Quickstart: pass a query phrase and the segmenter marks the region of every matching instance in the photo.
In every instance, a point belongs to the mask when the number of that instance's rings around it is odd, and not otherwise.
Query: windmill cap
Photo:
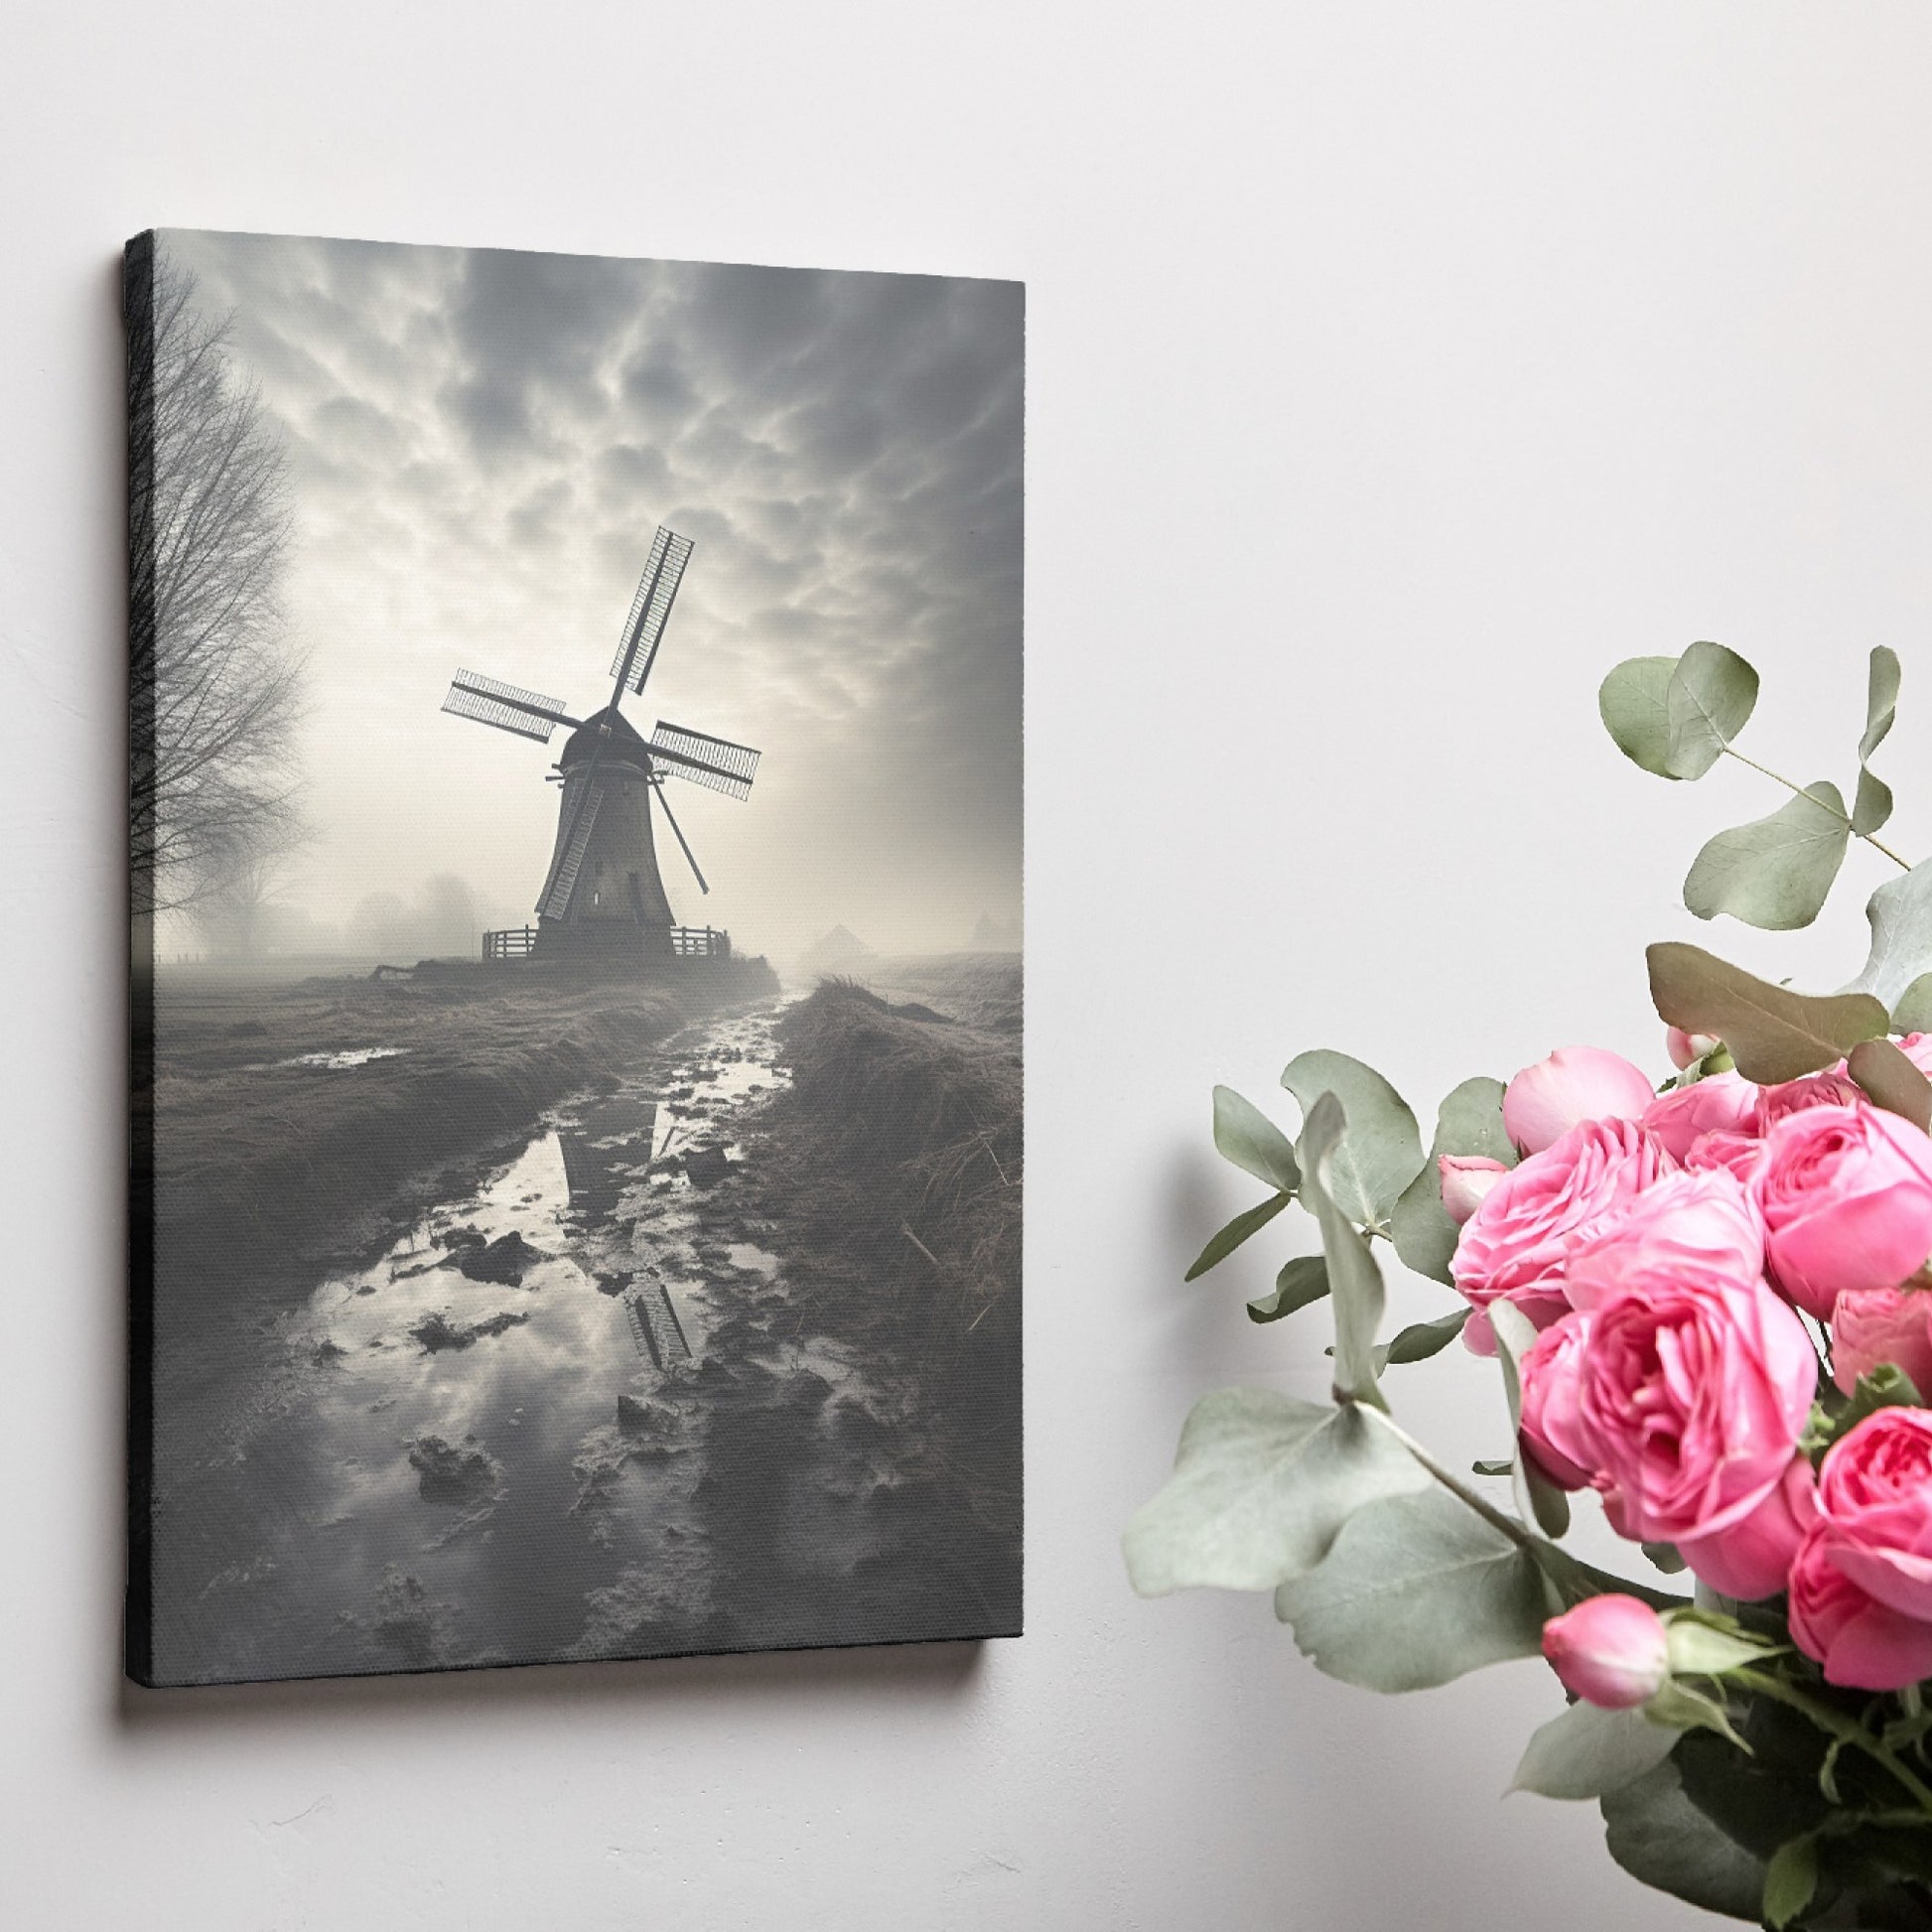
[[[584,721],[564,744],[558,762],[563,769],[588,761],[599,745],[601,727],[609,723],[610,735],[604,742],[603,757],[626,759],[641,765],[648,765],[648,748],[645,741],[615,707],[607,706]]]

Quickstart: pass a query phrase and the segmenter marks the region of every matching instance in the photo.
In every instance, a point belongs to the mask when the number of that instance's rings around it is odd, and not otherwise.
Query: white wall
[[[1595,733],[1593,682],[1614,657],[1720,636],[1766,670],[1759,740],[1811,777],[1848,772],[1868,644],[1905,653],[1906,717],[1884,760],[1905,794],[1896,842],[1931,851],[1932,652],[1932,122],[1924,112],[1932,23],[1916,5],[229,5],[115,3],[16,12],[1,42],[0,833],[9,913],[0,1407],[0,1914],[20,1927],[287,1928],[951,1927],[1490,1928],[1555,1922],[1581,1932],[1695,1923],[1609,1868],[1588,1814],[1497,1794],[1554,1688],[1532,1664],[1394,1705],[1318,1679],[1255,1599],[1132,1600],[1115,1552],[1119,1523],[1161,1479],[1191,1397],[1241,1377],[1319,1378],[1319,1334],[1249,1328],[1262,1263],[1183,1291],[1181,1265],[1243,1189],[1203,1153],[1210,1081],[1265,1095],[1290,1052],[1319,1042],[1377,1057],[1419,1100],[1582,1036],[1654,1057],[1638,949],[1691,928],[1675,880],[1705,832],[1770,805],[1744,773],[1674,791],[1625,767]],[[804,1655],[153,1697],[119,1687],[120,1129],[118,242],[150,222],[1018,276],[1030,282],[1030,1634],[971,1651]],[[1861,954],[1858,904],[1879,862],[1853,859],[1859,890],[1815,943],[1719,934],[1733,955],[1834,983]],[[1494,1450],[1488,1380],[1462,1361],[1403,1386],[1416,1427]]]

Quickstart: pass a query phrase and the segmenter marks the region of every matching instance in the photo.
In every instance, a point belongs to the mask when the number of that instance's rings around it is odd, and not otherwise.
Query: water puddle
[[[172,1632],[185,1655],[224,1659],[220,1675],[312,1674],[851,1639],[852,1580],[887,1549],[880,1498],[894,1486],[892,1445],[903,1404],[794,1308],[783,1257],[759,1244],[732,1183],[748,1113],[786,1076],[773,1064],[772,1008],[726,1019],[673,1039],[641,1075],[559,1108],[511,1161],[435,1210],[368,1267],[333,1277],[262,1334],[238,1338],[215,1422],[160,1444],[160,1507],[181,1532],[158,1540],[163,1650]],[[307,1055],[303,1063],[360,1064],[345,1055]]]
[[[346,1070],[378,1060],[402,1056],[411,1050],[405,1047],[373,1045],[335,1050],[312,1052],[268,1063],[255,1070],[274,1070],[287,1067],[300,1067],[327,1070]]]

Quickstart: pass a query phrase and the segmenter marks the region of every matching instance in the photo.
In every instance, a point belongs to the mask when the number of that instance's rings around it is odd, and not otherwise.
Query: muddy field
[[[843,987],[788,1001],[765,992],[710,1014],[606,994],[479,999],[464,987],[345,985],[161,1007],[156,1090],[166,1124],[153,1470],[154,1678],[187,1682],[977,1634],[1019,1627],[1018,964],[922,971],[928,1000],[898,1010]],[[962,1093],[919,1124],[903,1112],[908,1094]],[[967,1025],[967,1010],[1011,1009],[1014,1029]]]

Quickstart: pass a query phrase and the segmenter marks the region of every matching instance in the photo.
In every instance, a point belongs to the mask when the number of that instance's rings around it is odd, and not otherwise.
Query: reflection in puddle
[[[670,1041],[647,1076],[571,1103],[475,1191],[447,1201],[367,1268],[331,1278],[268,1334],[237,1336],[237,1359],[223,1366],[220,1426],[161,1447],[164,1504],[199,1526],[165,1545],[180,1573],[155,1594],[178,1606],[180,1654],[221,1657],[231,1673],[272,1676],[852,1639],[852,1577],[890,1548],[894,1433],[906,1419],[841,1347],[802,1331],[780,1257],[749,1239],[735,1187],[698,1184],[686,1158],[731,1151],[748,1108],[775,1083],[769,1010],[721,1021]]]

